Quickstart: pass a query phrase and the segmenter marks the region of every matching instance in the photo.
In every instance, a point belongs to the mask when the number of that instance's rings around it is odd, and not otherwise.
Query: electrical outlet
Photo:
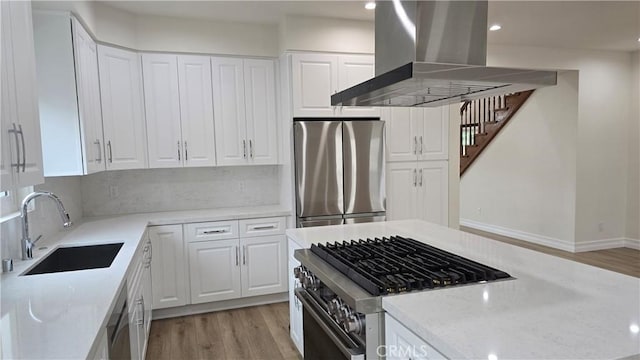
[[[110,186],[109,187],[109,197],[110,199],[114,199],[119,197],[119,191],[117,186],[113,185],[112,185]]]

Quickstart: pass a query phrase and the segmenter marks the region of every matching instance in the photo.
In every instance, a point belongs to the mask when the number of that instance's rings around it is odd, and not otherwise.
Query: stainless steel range
[[[409,238],[393,236],[387,237],[329,244],[312,245],[311,249],[296,250],[294,256],[303,264],[295,270],[295,275],[302,285],[294,291],[304,306],[303,318],[305,359],[375,359],[383,357],[379,346],[384,344],[384,313],[382,307],[382,296],[407,292],[434,289],[450,286],[507,279],[511,276],[504,272]]]

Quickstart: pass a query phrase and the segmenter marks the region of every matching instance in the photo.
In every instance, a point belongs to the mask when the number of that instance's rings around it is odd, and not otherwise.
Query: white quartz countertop
[[[350,226],[287,230],[287,236],[301,246],[308,247],[311,243],[336,241],[396,234],[409,237],[507,272],[515,279],[383,297],[383,309],[448,358],[494,359],[614,359],[640,354],[640,279],[514,246],[433,224],[419,221],[393,221],[385,223],[361,224]]]
[[[261,206],[255,207],[150,213],[86,219],[72,229],[49,239],[43,239],[35,247],[47,249],[34,251],[34,260],[14,260],[14,271],[1,276],[0,296],[1,302],[0,311],[1,357],[11,359],[83,359],[88,357],[94,349],[94,343],[106,325],[117,295],[124,285],[127,273],[148,225],[162,225],[291,215],[291,211],[280,206]],[[113,243],[125,243],[109,268],[97,269],[26,276],[19,276],[59,246]]]

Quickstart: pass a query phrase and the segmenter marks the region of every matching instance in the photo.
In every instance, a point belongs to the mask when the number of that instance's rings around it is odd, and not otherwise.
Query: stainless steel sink
[[[23,275],[33,275],[51,273],[72,271],[110,267],[113,261],[122,247],[124,243],[114,243],[110,244],[105,244],[84,246],[66,247],[62,247],[55,250],[34,267]]]

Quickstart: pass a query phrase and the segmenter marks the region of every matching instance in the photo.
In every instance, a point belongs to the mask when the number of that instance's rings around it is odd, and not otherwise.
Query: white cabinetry
[[[102,108],[105,148],[105,155],[99,154],[97,158],[103,158],[108,170],[138,169],[147,167],[146,154],[146,132],[143,114],[142,91],[142,79],[140,57],[137,53],[103,45],[98,45],[98,58],[100,77],[100,89]],[[102,152],[102,147],[98,145],[98,150]]]
[[[387,187],[387,213],[390,220],[411,219],[420,219],[448,226],[448,161],[425,161],[423,162],[395,162],[387,163],[387,173],[386,177]]]
[[[387,161],[448,160],[448,108],[444,107],[436,108],[386,108],[381,111],[382,119],[386,121],[386,127]]]
[[[211,91],[211,71],[209,57],[163,54],[142,54],[143,67],[144,99],[146,114],[149,163],[150,168],[210,166],[215,165],[213,117],[213,109]]]
[[[213,95],[216,131],[216,147],[217,161],[219,165],[274,164],[278,163],[277,148],[277,132],[275,84],[275,64],[273,60],[212,57],[212,69]]]
[[[79,22],[67,12],[35,11],[33,17],[36,61],[42,141],[44,172],[45,176],[83,175],[105,170],[103,131],[100,96],[97,48],[96,44]]]
[[[290,336],[296,347],[301,355],[304,355],[303,327],[303,310],[302,305],[294,293],[295,289],[300,286],[299,280],[294,276],[294,269],[300,265],[300,263],[294,256],[294,251],[302,248],[296,243],[289,239],[288,242],[288,267],[289,289],[290,330]]]
[[[189,278],[191,289],[191,303],[193,304],[285,292],[287,288],[285,276],[286,268],[286,247],[283,232],[284,218],[266,218],[260,219],[190,224],[184,226],[189,252]],[[242,233],[248,237],[239,237],[238,228],[246,230]]]
[[[1,75],[1,132],[0,143],[2,143],[0,169],[0,190],[11,190],[13,186],[22,187],[43,183],[42,152],[36,81],[36,64],[34,50],[34,41],[31,8],[31,2],[9,1],[2,1],[1,6],[1,46],[0,51]]]
[[[150,268],[152,260],[152,247],[150,238],[146,237],[142,246],[142,249],[138,250],[134,258],[134,267],[127,277],[128,293],[129,323],[129,331],[131,350],[131,359],[138,360],[144,360],[146,352],[150,328],[151,318],[151,283]]]
[[[446,359],[444,356],[388,314],[385,314],[385,341],[386,359],[391,360],[409,360],[413,359],[430,360],[442,360]]]
[[[291,58],[292,68],[293,117],[343,117],[366,116],[380,116],[377,108],[359,107],[335,107],[331,106],[330,98],[333,94],[374,77],[375,73],[373,56],[367,55],[302,54],[293,54]]]
[[[149,228],[149,235],[153,251],[153,260],[151,263],[151,270],[153,301],[153,309],[158,309],[170,307],[181,306],[188,303],[187,298],[186,267],[184,251],[183,234],[181,225],[168,225],[166,226],[155,226]]]
[[[95,360],[109,360],[108,341],[108,337],[106,329],[103,329],[98,337],[96,348],[94,350],[91,355],[88,356],[88,359]]]

